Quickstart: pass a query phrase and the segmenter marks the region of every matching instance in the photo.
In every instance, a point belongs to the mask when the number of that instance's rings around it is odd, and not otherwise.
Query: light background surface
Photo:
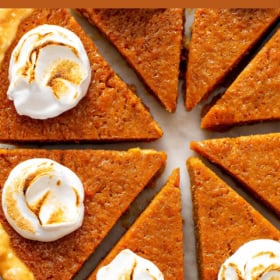
[[[168,156],[167,163],[164,171],[158,179],[155,185],[148,188],[137,198],[128,212],[122,218],[113,229],[77,276],[76,279],[85,279],[88,274],[121,236],[131,223],[147,205],[150,200],[159,190],[163,185],[174,168],[179,167],[181,175],[181,185],[183,209],[184,245],[185,279],[192,280],[198,279],[196,263],[194,229],[192,217],[192,204],[190,196],[190,184],[185,162],[189,156],[196,155],[189,148],[190,141],[212,138],[227,137],[231,137],[261,133],[276,132],[280,130],[279,122],[272,122],[240,127],[235,128],[223,133],[208,132],[204,130],[200,129],[200,114],[203,104],[199,105],[191,112],[186,111],[184,105],[184,100],[183,81],[180,81],[180,89],[177,109],[175,113],[168,113],[144,87],[142,82],[138,79],[135,73],[112,45],[93,27],[84,19],[74,12],[73,14],[81,24],[88,34],[94,41],[100,52],[113,68],[120,77],[128,84],[135,85],[137,90],[136,94],[142,99],[144,104],[149,107],[151,113],[164,131],[164,136],[160,139],[156,141],[148,143],[141,142],[108,144],[84,145],[65,145],[31,146],[33,147],[50,148],[84,148],[125,150],[136,147],[145,148],[152,148],[165,151]],[[223,174],[214,166],[210,165],[216,172],[248,200],[279,228],[277,219],[237,187],[231,179]],[[193,9],[185,9],[186,20],[185,27],[186,36],[190,36],[190,30],[193,20]],[[216,93],[223,92],[225,88],[220,86]],[[3,147],[10,147],[6,145],[0,145]]]

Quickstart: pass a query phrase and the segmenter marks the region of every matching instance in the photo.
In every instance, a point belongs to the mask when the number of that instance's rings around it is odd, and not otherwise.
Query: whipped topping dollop
[[[262,280],[267,280],[280,279],[280,243],[276,241],[268,239],[257,239],[244,244],[230,257],[227,259],[221,267],[218,276],[218,280]]]
[[[69,30],[58,25],[41,25],[27,32],[19,41],[13,51],[10,59],[9,72],[9,79],[10,83],[7,94],[9,99],[14,101],[15,108],[18,114],[27,116],[37,119],[45,119],[55,117],[68,110],[76,106],[81,99],[86,95],[91,79],[91,70],[88,56],[80,39],[76,34]]]
[[[78,228],[82,225],[84,213],[84,191],[82,183],[76,174],[68,168],[52,160],[44,158],[37,158],[24,161],[17,165],[10,173],[4,185],[2,195],[2,207],[6,218],[9,223],[19,234],[28,239],[47,242],[56,240],[70,233]]]
[[[155,264],[148,260],[139,256],[130,250],[126,249],[120,252],[113,260],[110,264],[99,269],[97,275],[97,280],[117,280],[124,279],[145,280],[163,280],[164,278],[162,273]]]

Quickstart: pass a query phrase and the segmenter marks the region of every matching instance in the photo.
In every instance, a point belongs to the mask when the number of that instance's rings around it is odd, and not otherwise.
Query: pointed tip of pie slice
[[[190,176],[192,197],[193,201],[193,211],[196,234],[197,250],[197,255],[199,267],[200,279],[217,279],[218,272],[222,263],[242,245],[247,242],[252,240],[265,238],[276,240],[280,240],[280,232],[246,201],[198,159],[193,157],[187,160],[187,165]]]
[[[129,249],[141,256],[155,263],[162,272],[165,280],[184,279],[183,243],[181,205],[181,194],[179,186],[179,182],[180,178],[179,169],[175,169],[169,177],[167,182],[140,216],[105,258],[97,267],[89,279],[95,280],[98,269],[111,262],[118,253],[124,249]]]
[[[190,45],[186,77],[186,109],[190,110],[207,97],[225,78],[235,66],[237,66],[242,59],[264,34],[276,21],[279,17],[279,9],[211,9],[203,8],[201,9],[196,9],[191,41]],[[246,30],[246,35],[243,31]]]
[[[179,69],[183,31],[184,13],[182,8],[160,9],[92,9],[89,8],[85,9],[76,9],[102,32],[106,37],[118,50],[133,68],[149,90],[159,101],[168,112],[175,112],[177,104],[179,75]]]
[[[196,104],[197,106],[201,100],[202,99],[195,99],[197,98],[191,95],[193,94],[190,94],[188,89],[187,88],[185,102],[185,107],[187,111],[191,111],[195,106],[196,108]]]
[[[278,30],[243,70],[236,79],[212,108],[207,113],[202,119],[200,127],[215,130],[220,127],[230,127],[241,124],[280,119],[280,88],[279,86],[280,74],[279,70],[280,66],[280,30]]]

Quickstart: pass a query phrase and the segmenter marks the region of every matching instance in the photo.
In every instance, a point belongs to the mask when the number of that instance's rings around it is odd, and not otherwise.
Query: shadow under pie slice
[[[271,134],[244,136],[233,138],[210,139],[191,143],[191,148],[214,163],[222,167],[227,172],[240,182],[245,189],[251,192],[254,196],[262,201],[266,206],[270,208],[279,216],[280,214],[280,199],[279,195],[280,179],[280,164],[279,160],[280,156],[280,133],[271,133]]]
[[[184,279],[183,241],[181,206],[181,195],[179,185],[180,178],[179,169],[175,169],[169,177],[167,182],[160,192],[155,197],[149,205],[105,258],[98,266],[89,278],[95,280],[98,270],[112,261],[118,253],[125,249],[129,249],[138,255],[153,262],[159,269],[166,280]],[[133,279],[133,275],[131,275],[129,279]]]
[[[140,100],[117,75],[99,53],[93,42],[85,33],[81,27],[66,9],[34,9],[32,13],[19,24],[15,39],[6,53],[1,65],[0,70],[1,85],[0,88],[0,141],[5,142],[9,141],[20,142],[48,141],[53,142],[78,141],[113,141],[154,140],[162,136],[162,131],[152,117],[146,107],[142,104]],[[7,90],[9,86],[8,72],[11,53],[19,40],[26,32],[42,24],[58,25],[68,29],[76,34],[81,40],[85,48],[89,59],[91,70],[91,81],[86,96],[80,101],[76,107],[56,117],[44,120],[39,120],[17,114],[13,102],[7,99]]]
[[[193,213],[195,226],[197,247],[197,255],[199,267],[200,279],[207,280],[212,280],[217,279],[218,273],[221,266],[227,258],[231,256],[240,246],[249,241],[260,239],[270,239],[280,241],[280,232],[246,201],[207,167],[197,158],[191,158],[187,161],[187,165],[190,176],[193,205]]]
[[[224,94],[202,119],[201,124],[201,128],[214,129],[217,127],[229,127],[240,124],[269,120],[280,120],[280,33],[280,29],[279,29],[240,74]]]
[[[178,93],[179,68],[182,42],[183,26],[183,9],[112,9],[89,9],[78,9],[78,11],[100,30],[116,47],[119,51],[135,70],[151,92],[155,95],[168,112],[174,112],[176,108]]]
[[[162,169],[165,163],[166,157],[165,153],[151,150],[132,149],[124,152],[120,151],[88,150],[55,150],[18,149],[14,150],[0,150],[0,185],[2,186],[13,168],[18,164],[28,159],[35,158],[48,158],[64,165],[77,174],[84,186],[85,197],[84,202],[85,210],[83,223],[80,228],[64,237],[52,242],[42,242],[25,239],[18,234],[9,224],[4,215],[2,206],[0,212],[0,221],[10,238],[12,246],[16,254],[34,275],[36,279],[71,279],[104,238],[120,217],[127,209],[131,203],[146,186]]]
[[[217,85],[223,81],[226,76],[240,61],[262,36],[265,32],[279,17],[280,9],[208,9],[204,8],[195,10],[195,17],[192,32],[192,36],[190,44],[188,61],[186,79],[186,101],[185,103],[187,110],[190,110],[206,97]]]

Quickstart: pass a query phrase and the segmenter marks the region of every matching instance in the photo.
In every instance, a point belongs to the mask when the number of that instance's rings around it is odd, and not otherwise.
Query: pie
[[[179,68],[183,31],[183,13],[184,9],[179,8],[167,9],[94,9],[88,8],[86,9],[78,9],[78,11],[100,30],[108,38],[135,70],[148,88],[160,101],[167,111],[174,112],[176,108],[178,93]]]
[[[124,249],[129,249],[140,256],[153,262],[160,270],[163,274],[165,280],[184,279],[183,241],[182,228],[181,203],[181,195],[179,185],[179,169],[174,169],[166,184],[155,197],[150,204],[105,258],[97,267],[89,279],[96,279],[96,274],[99,268],[111,262],[118,253]]]
[[[280,178],[279,169],[280,171],[280,164],[279,160],[280,156],[280,133],[272,133],[261,135],[243,136],[235,138],[227,138],[213,139],[196,142],[191,142],[191,148],[208,159],[212,162],[220,166],[240,182],[244,188],[253,194],[257,198],[261,200],[264,204],[270,208],[279,216],[280,214],[280,200],[279,196]]]
[[[85,213],[82,227],[68,235],[54,242],[42,242],[29,240],[22,237],[14,231],[7,221],[3,213],[2,206],[0,212],[0,221],[11,240],[11,244],[16,254],[34,275],[36,279],[71,279],[107,234],[119,218],[127,209],[131,203],[145,187],[162,169],[165,163],[166,157],[164,153],[151,150],[132,149],[126,152],[119,151],[89,150],[59,150],[14,149],[10,150],[0,150],[0,183],[2,187],[10,172],[18,163],[31,158],[50,158],[68,167],[78,175],[84,185],[85,195]]]
[[[19,24],[15,39],[6,52],[0,67],[0,77],[1,81],[0,90],[0,142],[62,142],[85,141],[115,141],[154,140],[162,136],[162,131],[152,117],[146,107],[142,104],[140,100],[117,75],[99,53],[92,40],[88,37],[80,26],[66,9],[34,9],[32,13]],[[48,24],[59,25],[69,29],[79,36],[87,52],[91,66],[92,74],[92,80],[86,95],[75,108],[66,112],[59,116],[54,118],[43,120],[38,120],[23,116],[17,114],[13,104],[7,97],[7,90],[9,85],[8,74],[10,56],[12,51],[20,38],[28,31],[42,24]]]
[[[195,18],[192,30],[192,37],[190,43],[186,79],[186,99],[185,104],[188,111],[194,108],[202,99],[206,98],[213,89],[224,80],[227,75],[240,61],[257,42],[268,29],[279,18],[279,9],[212,9],[204,8],[195,10]]]
[[[280,232],[238,194],[216,175],[197,158],[192,157],[187,162],[187,166],[190,174],[192,198],[193,202],[193,211],[195,227],[197,247],[197,255],[200,277],[201,280],[217,279],[218,272],[221,266],[227,258],[233,254],[240,246],[249,241],[262,238],[280,241]]]
[[[240,74],[224,94],[202,119],[201,126],[202,128],[213,129],[221,127],[229,127],[240,124],[269,120],[279,120],[280,118],[280,63],[280,28],[265,46],[263,47],[255,57]]]

